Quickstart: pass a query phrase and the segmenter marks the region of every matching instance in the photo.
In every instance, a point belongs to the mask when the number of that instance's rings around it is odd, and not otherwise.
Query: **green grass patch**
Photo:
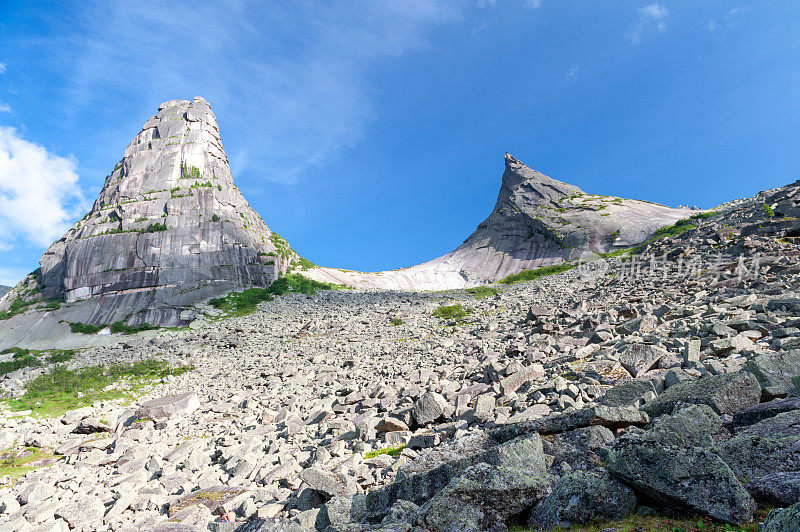
[[[390,318],[390,323],[392,326],[396,326],[403,325],[404,323],[404,321],[402,319],[394,317],[396,318]]]
[[[448,306],[440,306],[433,311],[432,315],[443,320],[453,320],[460,321],[464,319],[473,312],[472,308],[464,307],[459,303]]]
[[[24,395],[19,398],[6,399],[5,401],[12,411],[32,410],[34,414],[48,416],[58,416],[69,410],[89,405],[98,400],[108,400],[124,397],[146,382],[162,378],[168,375],[179,375],[193,368],[187,366],[171,367],[165,362],[155,359],[146,359],[138,362],[91,366],[72,370],[57,365],[48,373],[39,376],[26,384]],[[111,385],[121,380],[127,381],[128,387],[106,389]]]
[[[0,362],[0,376],[28,367],[36,367],[41,365],[41,361],[24,350],[20,352],[15,352],[11,360]]]
[[[574,268],[577,265],[573,263],[563,263],[557,265],[549,266],[536,269],[526,270],[508,276],[496,282],[503,284],[510,284],[518,282],[534,280],[541,277],[565,272]]]
[[[36,468],[36,463],[54,457],[52,453],[46,449],[33,447],[27,447],[22,449],[8,449],[0,452],[0,485],[3,485],[4,481],[10,481]]]
[[[29,307],[36,302],[28,302],[24,301],[18,296],[11,304],[7,311],[0,311],[0,320],[4,320],[9,319],[14,316],[22,313],[26,311]]]
[[[710,211],[706,212],[703,212],[692,215],[689,219],[692,220],[699,220],[711,218],[711,217],[720,215],[722,213],[720,213],[716,211]]]
[[[46,361],[49,363],[61,363],[66,362],[74,358],[75,352],[72,350],[56,350],[46,357]]]
[[[500,293],[500,291],[498,288],[490,286],[479,286],[477,287],[469,288],[465,291],[472,295],[476,299],[480,299],[496,295]]]
[[[310,261],[306,259],[301,257],[299,260],[299,266],[303,269],[311,269],[315,267],[316,265]]]
[[[289,293],[300,293],[308,295],[320,290],[334,290],[348,288],[343,285],[321,282],[305,277],[299,274],[286,274],[285,276],[277,279],[267,288],[250,288],[240,292],[231,292],[225,297],[210,299],[209,304],[218,309],[225,311],[230,316],[242,316],[254,312],[259,302],[270,301],[275,297]]]
[[[365,453],[364,458],[366,459],[370,459],[380,455],[398,456],[402,450],[406,447],[406,444],[401,444],[399,445],[386,447],[381,449],[378,449]]]

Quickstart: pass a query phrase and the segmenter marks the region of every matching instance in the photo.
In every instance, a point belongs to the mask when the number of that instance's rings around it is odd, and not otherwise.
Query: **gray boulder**
[[[689,406],[676,412],[672,415],[667,415],[657,418],[652,427],[643,438],[665,445],[669,445],[677,447],[688,446],[703,447],[711,445],[731,435],[723,426],[723,421],[713,410],[710,406],[703,404]]]
[[[427,425],[438,419],[444,415],[446,409],[450,406],[445,399],[440,394],[433,392],[427,392],[420,397],[413,406],[411,413],[418,425],[423,426]]]
[[[539,527],[546,530],[557,527],[567,527],[599,519],[607,520],[621,518],[634,512],[637,504],[636,496],[629,487],[613,478],[584,472],[576,472],[561,478],[556,483],[551,494],[542,500],[533,510],[528,525],[531,528]]]
[[[800,503],[796,503],[789,507],[770,511],[763,523],[760,524],[759,530],[762,532],[800,532]]]
[[[800,472],[795,471],[791,472],[776,472],[754,479],[745,486],[757,502],[768,504],[775,505],[790,505],[800,502]]]
[[[635,380],[627,381],[610,388],[598,402],[603,405],[616,407],[634,405],[638,406],[644,395],[648,393],[656,394],[656,390],[651,380]]]
[[[156,422],[166,420],[178,416],[184,416],[192,413],[200,407],[200,402],[196,393],[186,393],[177,395],[160,397],[146,402],[139,406],[136,411],[136,417],[143,419],[148,419]]]
[[[400,470],[395,482],[381,489],[369,492],[365,498],[365,519],[373,522],[383,519],[389,509],[398,500],[404,500],[419,504],[426,502],[469,467],[476,464],[485,463],[502,468],[523,470],[543,475],[546,470],[546,463],[539,434],[527,434],[498,445],[496,440],[482,436],[473,437],[471,442],[457,442],[448,449],[433,450]]]
[[[690,447],[675,447],[645,440],[632,440],[624,443],[610,453],[607,462],[608,472],[646,496],[668,506],[676,505],[686,507],[720,520],[735,524],[750,521],[756,508],[754,501],[724,461],[710,450]]]
[[[757,478],[777,472],[800,471],[800,411],[796,410],[777,415],[741,430],[731,438],[716,445],[714,450],[731,468],[743,483],[748,483]]]
[[[760,355],[749,361],[741,370],[754,374],[762,388],[764,395],[768,398],[783,397],[793,388],[792,379],[800,370],[800,349],[786,352],[778,352]]]
[[[733,417],[733,424],[737,426],[745,426],[754,424],[766,419],[782,413],[800,409],[800,397],[792,397],[784,399],[777,399],[764,403],[759,404],[736,413]]]
[[[554,481],[553,477],[545,473],[514,468],[500,467],[482,463],[470,467],[460,476],[453,480],[420,509],[416,522],[430,532],[460,531],[479,532],[489,530],[492,526],[508,521],[510,517],[519,513],[528,508],[549,493]]]
[[[660,358],[669,354],[666,350],[657,346],[648,344],[640,344],[631,344],[625,351],[620,354],[619,360],[623,367],[634,377],[638,377],[654,367]]]
[[[643,410],[653,417],[672,413],[675,408],[682,403],[689,404],[705,404],[711,407],[719,414],[733,414],[759,403],[761,394],[761,387],[753,374],[745,372],[734,373],[712,376],[692,381],[683,381],[667,389],[660,395],[652,401],[643,406]]]

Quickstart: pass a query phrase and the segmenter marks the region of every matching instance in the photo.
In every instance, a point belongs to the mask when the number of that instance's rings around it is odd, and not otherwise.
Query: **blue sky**
[[[800,2],[546,0],[285,2],[43,2],[5,0],[0,3],[0,283],[11,284],[36,267],[43,249],[84,213],[125,148],[162,101],[204,96],[215,110],[236,183],[271,228],[285,236],[299,252],[318,264],[365,270],[393,269],[433,258],[454,249],[487,216],[496,199],[506,151],[548,175],[595,193],[706,207],[794,181],[800,177],[800,67]]]

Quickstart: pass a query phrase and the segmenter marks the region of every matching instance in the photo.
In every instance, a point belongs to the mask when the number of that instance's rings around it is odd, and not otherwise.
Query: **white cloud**
[[[542,4],[542,0],[526,0],[526,4],[525,2],[526,7],[527,7],[531,9],[536,9],[540,8]]]
[[[0,112],[5,113],[10,113],[11,111],[11,107],[7,104],[3,102],[0,101]]]
[[[6,72],[7,65],[4,63],[0,62],[0,74],[2,74]]]
[[[639,43],[645,33],[652,31],[660,32],[666,30],[666,22],[669,17],[669,13],[666,7],[658,3],[653,3],[638,9],[638,18],[632,29],[628,32],[628,36],[633,44]]]
[[[22,139],[16,129],[8,127],[0,127],[0,249],[10,249],[23,240],[38,245],[47,246],[62,236],[72,221],[86,209],[85,201],[78,185],[77,162],[73,157],[66,158],[48,152],[44,147]]]
[[[67,85],[61,96],[68,114],[80,121],[80,113],[109,106],[109,94],[118,99],[120,94],[152,113],[161,101],[203,96],[211,103],[223,129],[223,141],[232,131],[246,133],[246,139],[235,148],[247,151],[247,167],[238,167],[237,172],[257,174],[259,179],[287,183],[297,182],[310,167],[323,163],[341,149],[353,146],[362,138],[375,113],[376,90],[372,79],[377,65],[408,53],[428,49],[436,28],[461,17],[457,5],[436,0],[406,0],[395,2],[360,0],[336,5],[307,1],[263,4],[254,0],[222,2],[171,3],[127,2],[82,3],[69,20],[51,20],[53,40],[43,42],[42,50],[54,64],[66,65]]]

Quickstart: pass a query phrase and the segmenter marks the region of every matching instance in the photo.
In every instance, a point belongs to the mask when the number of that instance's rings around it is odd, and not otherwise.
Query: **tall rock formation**
[[[162,325],[185,324],[189,316],[180,317],[182,310],[200,299],[242,286],[267,286],[279,276],[297,256],[280,236],[272,232],[244,198],[233,181],[215,117],[208,103],[199,97],[192,101],[174,100],[163,103],[125,150],[123,157],[110,174],[91,210],[44,253],[36,280],[43,297],[63,300],[68,308],[80,308],[70,320],[86,323],[108,323],[125,320],[130,324],[145,322]],[[95,304],[69,306],[70,303],[90,300]],[[16,294],[12,293],[4,301],[6,308]]]
[[[580,188],[558,181],[530,168],[507,153],[501,185],[495,206],[491,213],[459,247],[444,256],[413,267],[374,274],[364,274],[325,268],[313,271],[309,275],[318,279],[359,286],[390,288],[436,289],[458,288],[490,283],[519,271],[557,264],[579,258],[588,252],[603,253],[640,244],[660,228],[690,215],[692,211],[685,209],[675,209],[651,202],[585,193]]]

